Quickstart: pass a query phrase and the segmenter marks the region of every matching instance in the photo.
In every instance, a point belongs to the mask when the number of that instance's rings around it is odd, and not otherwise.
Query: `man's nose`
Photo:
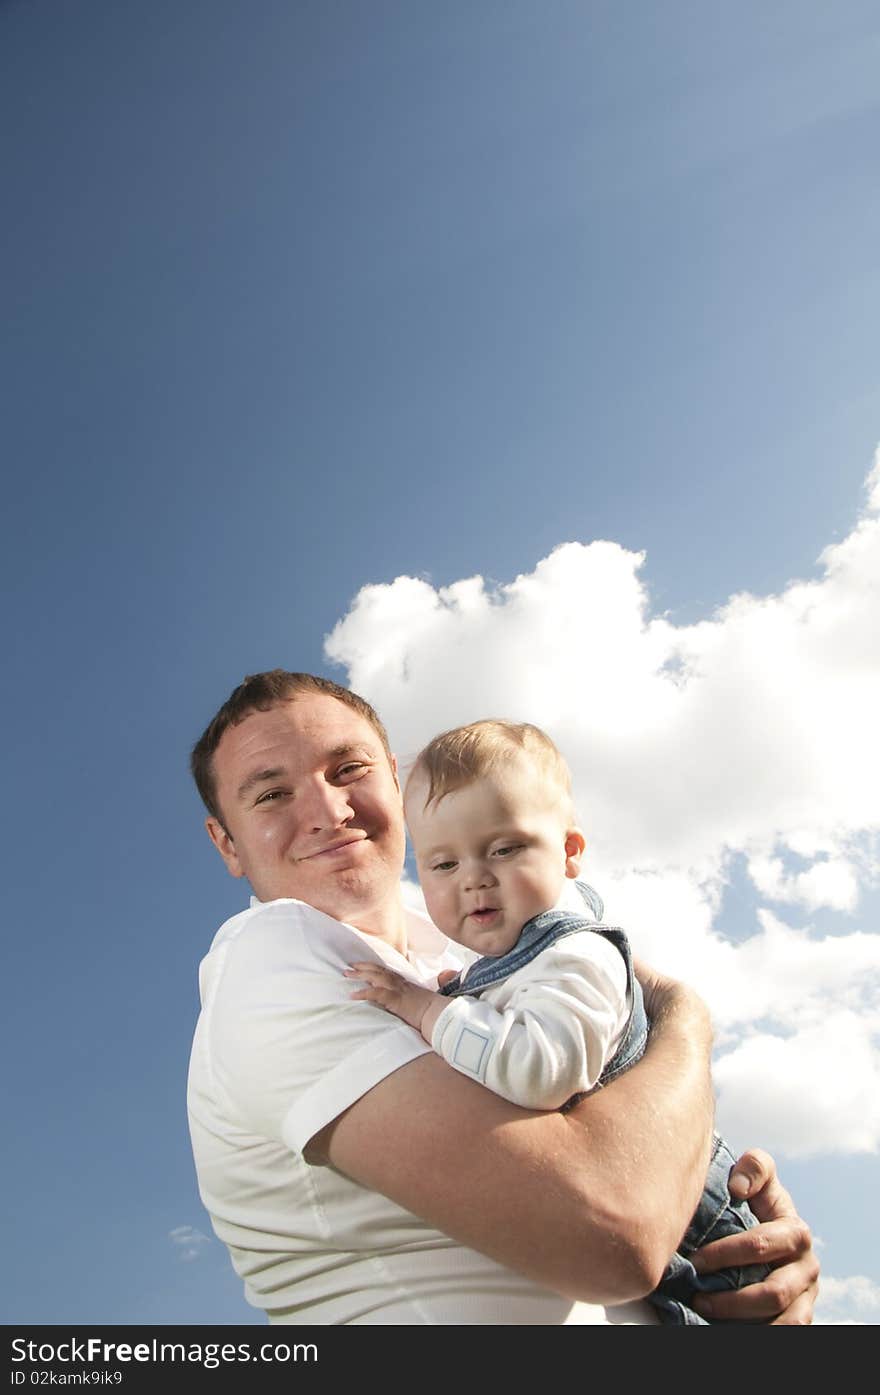
[[[333,785],[324,780],[314,782],[304,794],[303,820],[313,832],[317,832],[329,828],[335,828],[348,822],[353,817],[354,811],[348,796],[347,787]]]

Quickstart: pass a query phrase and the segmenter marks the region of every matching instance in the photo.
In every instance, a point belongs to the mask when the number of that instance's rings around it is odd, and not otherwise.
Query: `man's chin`
[[[352,867],[340,867],[324,872],[320,879],[311,880],[300,875],[275,883],[270,887],[259,887],[251,883],[254,895],[263,903],[278,899],[295,899],[338,918],[342,918],[334,907],[347,907],[361,900],[372,900],[381,881],[376,875],[370,876],[365,870]]]
[[[352,922],[360,909],[368,911],[399,896],[400,878],[402,874],[403,850],[396,856],[397,849],[386,849],[370,838],[357,841],[347,856],[343,850],[322,856],[297,859],[282,872],[278,882],[265,894],[254,886],[255,895],[261,900],[288,898],[299,900],[336,919]]]
[[[326,869],[318,882],[309,889],[301,888],[298,898],[336,919],[354,921],[359,912],[366,911],[399,895],[399,874],[389,875],[387,865],[344,865]]]

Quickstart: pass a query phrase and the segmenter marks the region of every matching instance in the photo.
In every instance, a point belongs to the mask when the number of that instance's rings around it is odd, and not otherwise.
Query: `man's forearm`
[[[636,1066],[577,1105],[567,1117],[573,1127],[585,1134],[592,1168],[614,1186],[628,1241],[642,1249],[647,1272],[659,1276],[685,1231],[702,1193],[708,1164],[714,1108],[709,1067],[711,1032],[707,1011],[693,992],[677,985],[656,993],[651,1005],[652,1027],[645,1055]]]
[[[586,1302],[618,1302],[648,1293],[656,1284],[697,1203],[705,1174],[712,1109],[708,1070],[710,1034],[705,1010],[692,993],[674,989],[665,1008],[650,1004],[657,1027],[644,1059],[611,1085],[592,1094],[569,1114],[524,1112],[460,1075],[430,1052],[383,1080],[313,1139],[306,1156],[310,1162],[327,1162],[363,1185],[384,1194],[443,1233],[554,1290]]]

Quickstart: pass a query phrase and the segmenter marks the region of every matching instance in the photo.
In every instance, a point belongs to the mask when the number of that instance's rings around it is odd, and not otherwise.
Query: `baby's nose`
[[[467,888],[472,890],[497,885],[496,880],[489,864],[480,860],[475,860],[466,868],[465,883]]]

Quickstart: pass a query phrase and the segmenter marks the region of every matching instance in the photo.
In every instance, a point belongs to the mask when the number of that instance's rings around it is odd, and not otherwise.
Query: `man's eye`
[[[284,791],[280,790],[271,790],[265,792],[259,796],[256,802],[258,805],[276,801],[284,795]]]
[[[336,771],[337,778],[344,778],[349,775],[354,774],[367,768],[364,762],[355,761],[346,763]]]

